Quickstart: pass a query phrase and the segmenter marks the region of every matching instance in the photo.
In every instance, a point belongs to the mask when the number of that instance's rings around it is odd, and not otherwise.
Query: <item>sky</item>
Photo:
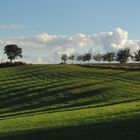
[[[28,62],[35,63],[57,63],[60,61],[60,57],[63,53],[67,53],[69,55],[73,53],[81,53],[88,52],[90,48],[93,52],[98,52],[115,51],[121,48],[129,47],[133,51],[134,51],[140,48],[140,29],[139,27],[140,23],[140,19],[138,16],[140,12],[140,7],[139,9],[140,1],[138,0],[0,0],[0,58],[1,62],[6,61],[6,57],[3,53],[3,46],[10,44],[16,44],[23,49],[23,59]]]

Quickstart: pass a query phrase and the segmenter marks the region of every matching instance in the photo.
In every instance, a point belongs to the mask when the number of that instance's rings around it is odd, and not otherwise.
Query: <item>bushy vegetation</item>
[[[140,50],[138,50],[135,54],[134,58],[136,62],[137,60],[139,63],[140,59]]]
[[[15,66],[19,66],[26,65],[26,64],[27,63],[23,62],[17,61],[19,62],[12,62],[14,63],[8,62],[4,63],[0,63],[0,68],[3,68]]]
[[[128,59],[130,56],[130,49],[125,49],[123,50],[119,50],[117,54],[116,59],[118,61],[122,64],[126,63],[127,61],[128,63]]]

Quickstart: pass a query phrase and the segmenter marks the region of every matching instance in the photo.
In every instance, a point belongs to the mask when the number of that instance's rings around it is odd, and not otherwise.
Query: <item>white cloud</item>
[[[92,49],[90,50],[98,52],[115,51],[122,48],[129,48],[133,51],[135,51],[140,48],[140,40],[132,40],[128,38],[128,32],[118,27],[115,31],[111,32],[101,32],[96,34],[90,35],[81,34],[81,33],[74,35],[50,35],[46,33],[40,34],[41,35],[19,37],[0,39],[0,46],[4,46],[8,44],[16,44],[22,48],[23,52],[24,60],[29,62],[32,63],[58,63],[62,60],[60,60],[60,56],[64,53],[68,54],[69,55],[77,52],[88,51],[90,46]]]
[[[114,50],[114,51],[118,49],[124,48],[126,43],[127,43],[128,39],[128,35],[127,31],[126,31],[122,29],[118,28],[113,32],[104,32],[96,34],[93,34],[91,37],[92,40],[94,45],[97,46],[103,47],[101,48],[106,51],[110,51]]]
[[[10,24],[8,25],[0,24],[0,30],[10,30],[21,29],[25,28],[25,25],[21,24]]]

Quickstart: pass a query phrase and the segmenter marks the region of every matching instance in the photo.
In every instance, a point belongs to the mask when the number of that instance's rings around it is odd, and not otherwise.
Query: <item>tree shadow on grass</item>
[[[106,69],[119,70],[134,71],[140,71],[140,65],[134,66],[136,65],[132,66],[126,67],[128,65],[114,64],[96,64],[90,65],[84,64],[86,65],[82,64],[81,65],[77,65],[84,68],[91,68]]]
[[[6,117],[12,117],[18,115],[30,115],[32,113],[37,114],[40,110],[41,113],[50,111],[51,112],[56,111],[60,109],[67,109],[71,107],[77,107],[92,104],[96,104],[94,103],[100,102],[108,99],[93,99],[95,100],[88,102],[90,101],[84,101],[83,103],[79,103],[75,104],[73,102],[70,106],[69,104],[71,104],[68,102],[72,102],[78,100],[89,98],[93,98],[94,96],[102,94],[107,91],[111,90],[111,89],[107,87],[102,87],[104,88],[99,88],[95,90],[84,91],[77,94],[68,94],[68,96],[66,97],[58,97],[52,100],[48,101],[44,101],[44,102],[40,100],[39,102],[37,99],[37,103],[32,105],[31,103],[29,106],[25,106],[16,108],[11,109],[13,110],[7,111],[2,112],[5,113],[12,113],[13,111],[13,114],[1,115],[0,119],[4,119]],[[29,98],[25,99],[24,103],[27,102],[29,102],[33,100],[35,101],[36,99],[41,98],[45,96],[47,96],[43,94],[38,94],[36,98],[31,97],[31,99]],[[18,104],[18,102],[9,102],[11,103],[6,105],[11,106],[13,105]],[[26,110],[29,112],[16,112],[19,111],[24,111]],[[57,94],[57,91],[56,93],[52,92],[53,93],[47,93],[50,94]],[[59,106],[59,104],[66,104],[63,106]],[[20,98],[19,103],[20,104],[22,100]],[[38,110],[35,109],[39,109],[39,111]],[[82,87],[84,86],[79,86]],[[48,108],[43,108],[46,107]],[[73,88],[75,88],[74,86]],[[62,91],[61,89],[60,91]],[[55,95],[51,95],[53,96]],[[72,87],[71,88],[72,90]]]
[[[32,109],[33,111],[29,113],[38,112],[34,110],[36,109],[40,109],[46,107],[50,107],[54,105],[58,105],[62,103],[66,105],[62,107],[56,107],[44,109],[41,111],[48,111],[60,109],[65,109],[71,107],[76,107],[93,104],[99,102],[103,102],[100,100],[94,100],[89,102],[85,102],[77,104],[68,105],[68,102],[71,102],[75,100],[83,99],[88,97],[92,97],[96,95],[102,94],[107,91],[111,90],[111,88],[105,87],[94,90],[82,92],[79,94],[72,94],[68,91],[78,88],[80,89],[86,87],[87,87],[88,90],[88,86],[103,85],[106,83],[112,82],[115,80],[120,80],[121,78],[117,77],[121,74],[126,73],[126,71],[120,71],[122,72],[112,73],[104,73],[104,72],[100,74],[95,72],[79,72],[79,74],[81,78],[85,76],[90,77],[94,74],[94,75],[99,74],[102,78],[102,75],[105,79],[103,81],[99,82],[86,83],[78,84],[78,81],[70,81],[68,80],[75,78],[70,76],[70,74],[66,74],[68,73],[55,78],[63,78],[56,81],[50,81],[51,86],[45,86],[42,88],[35,89],[37,85],[33,85],[27,84],[27,87],[21,88],[22,84],[18,86],[17,85],[18,89],[12,89],[12,84],[9,88],[8,91],[4,93],[5,97],[3,98],[1,97],[0,107],[3,109],[5,107],[10,107],[11,109],[12,110],[1,112],[4,113],[12,113],[17,114],[13,112],[30,110]],[[49,96],[56,97],[52,100],[48,101],[49,100],[43,101],[42,99],[47,97]],[[64,92],[64,96],[66,95],[66,97],[60,97],[59,94],[60,94]],[[48,84],[46,82],[42,80],[42,85]],[[27,75],[22,77],[24,83],[24,77],[25,79]],[[32,91],[28,91],[28,88],[32,88]],[[18,94],[9,95],[12,93],[16,93]],[[51,77],[53,78],[55,74],[50,76]],[[65,83],[61,83],[65,81],[69,81]],[[32,101],[36,102],[34,105]],[[24,104],[28,104],[28,106],[24,105]],[[33,82],[33,84],[35,83],[37,82]],[[13,106],[17,106],[16,108]],[[49,90],[54,89],[51,91]],[[14,76],[13,79],[14,81]],[[106,99],[101,99],[104,100]],[[21,113],[16,113],[19,114]]]
[[[68,84],[69,87],[62,88],[58,89],[56,85],[55,86],[56,89],[52,91],[46,91],[49,89],[45,89],[45,87],[41,89],[35,89],[31,92],[28,92],[28,94],[19,94],[8,96],[0,103],[0,107],[2,108],[7,107],[11,107],[11,110],[2,112],[3,113],[13,113],[15,114],[9,115],[5,115],[5,117],[8,117],[16,115],[21,113],[15,113],[13,112],[31,110],[33,110],[25,113],[26,115],[30,113],[35,113],[39,112],[34,110],[37,109],[38,109],[44,112],[49,111],[51,111],[61,109],[66,109],[72,107],[76,107],[88,105],[97,103],[102,102],[109,99],[107,99],[103,98],[99,100],[100,99],[95,100],[95,99],[89,102],[89,101],[77,104],[72,104],[68,105],[69,103],[67,102],[71,102],[77,100],[84,99],[96,96],[102,94],[112,89],[108,87],[101,87],[95,90],[88,90],[84,92],[81,92],[77,94],[73,94],[69,93],[69,90],[73,90],[74,89],[79,88],[79,89],[84,87],[93,86],[100,84],[104,84],[104,82],[96,82],[98,83],[93,83],[76,85],[73,82],[71,87],[69,83]],[[49,96],[56,97],[52,100],[48,100],[44,101],[42,99],[47,97]],[[65,104],[64,106],[60,107],[52,107],[60,104]],[[60,93],[64,93],[64,96],[66,95],[66,97],[60,97],[59,96]],[[33,93],[36,92],[39,94],[34,94],[29,97],[28,95]],[[37,103],[33,104],[32,104],[32,101]],[[47,109],[40,109],[42,108],[46,107],[45,108]],[[112,80],[111,80],[107,82],[112,82]],[[2,118],[4,117],[2,114]],[[17,92],[16,89],[15,92]],[[28,103],[28,105],[25,104]],[[23,104],[22,105],[22,106],[19,105]],[[50,89],[52,88],[51,86]]]
[[[94,123],[90,122],[86,124],[83,124],[75,126],[70,126],[57,128],[49,129],[37,129],[20,132],[15,133],[6,135],[0,136],[0,140],[139,140],[140,138],[140,119],[137,117],[133,117],[135,118],[129,118],[125,119],[115,120],[107,122]]]

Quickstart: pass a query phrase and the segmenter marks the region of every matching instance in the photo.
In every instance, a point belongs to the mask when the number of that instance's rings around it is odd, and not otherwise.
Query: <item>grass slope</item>
[[[70,65],[27,65],[27,66],[4,68],[0,69],[0,140],[7,140],[28,140],[34,140],[38,139],[43,140],[45,139],[50,140],[61,139],[59,140],[67,139],[94,140],[129,139],[140,139],[140,84],[140,75],[139,71],[127,70],[120,70],[92,68]]]

